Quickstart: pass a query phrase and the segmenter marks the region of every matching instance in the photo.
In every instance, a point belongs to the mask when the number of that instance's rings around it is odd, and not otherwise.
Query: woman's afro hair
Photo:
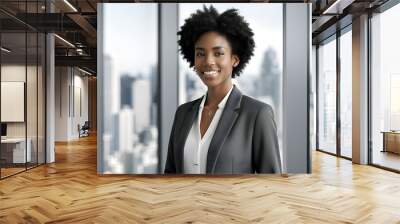
[[[181,29],[177,34],[181,36],[178,42],[180,47],[180,51],[184,59],[188,61],[191,67],[194,67],[194,50],[196,42],[202,34],[212,31],[216,32],[226,37],[232,48],[232,53],[239,57],[240,62],[237,67],[233,67],[232,78],[238,77],[249,61],[253,53],[255,47],[255,43],[253,39],[254,34],[248,24],[241,15],[238,14],[237,9],[231,9],[227,10],[221,14],[211,5],[208,9],[205,5],[202,10],[204,11],[198,10],[185,20],[185,22]]]

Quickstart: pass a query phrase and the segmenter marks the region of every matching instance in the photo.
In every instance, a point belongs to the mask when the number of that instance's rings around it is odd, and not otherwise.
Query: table
[[[400,131],[384,131],[380,133],[383,133],[383,152],[390,152],[398,154],[400,154]]]
[[[32,143],[30,138],[27,138],[26,142],[28,143],[25,152],[25,138],[8,138],[4,139],[1,139],[1,157],[6,160],[6,163],[22,163],[31,162],[31,156],[32,158],[31,149],[31,145]]]

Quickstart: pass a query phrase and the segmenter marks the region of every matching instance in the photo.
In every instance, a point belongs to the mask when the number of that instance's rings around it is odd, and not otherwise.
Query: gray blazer
[[[223,111],[221,117],[210,144],[207,156],[206,174],[231,174],[266,173],[281,173],[281,166],[277,136],[277,131],[272,108],[266,104],[244,95],[234,86]],[[178,107],[175,116],[169,142],[167,159],[165,169],[165,173],[170,173],[183,174],[183,160],[184,146],[190,130],[197,117],[198,111],[202,98],[198,99],[184,104]]]

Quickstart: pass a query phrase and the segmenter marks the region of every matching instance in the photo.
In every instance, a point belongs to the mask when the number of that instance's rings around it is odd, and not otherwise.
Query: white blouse
[[[210,124],[203,137],[201,139],[200,128],[200,124],[202,113],[206,99],[207,94],[205,94],[200,105],[198,113],[197,118],[193,124],[186,140],[184,148],[184,163],[183,161],[184,170],[183,170],[185,174],[206,174],[206,168],[208,149],[222,114],[224,108],[233,88],[233,84],[230,90],[218,105],[218,108]]]

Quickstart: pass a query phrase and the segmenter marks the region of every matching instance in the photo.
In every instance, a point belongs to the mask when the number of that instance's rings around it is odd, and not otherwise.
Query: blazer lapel
[[[210,144],[207,156],[206,173],[213,173],[215,168],[216,162],[218,158],[221,148],[236,120],[238,116],[242,95],[235,85],[229,97],[222,113],[221,117]]]
[[[183,160],[185,143],[192,126],[197,116],[198,111],[202,98],[197,99],[199,100],[194,101],[192,105],[184,116],[184,119],[179,131],[179,135],[177,141],[176,152],[175,159],[177,167],[177,173],[183,173]]]

